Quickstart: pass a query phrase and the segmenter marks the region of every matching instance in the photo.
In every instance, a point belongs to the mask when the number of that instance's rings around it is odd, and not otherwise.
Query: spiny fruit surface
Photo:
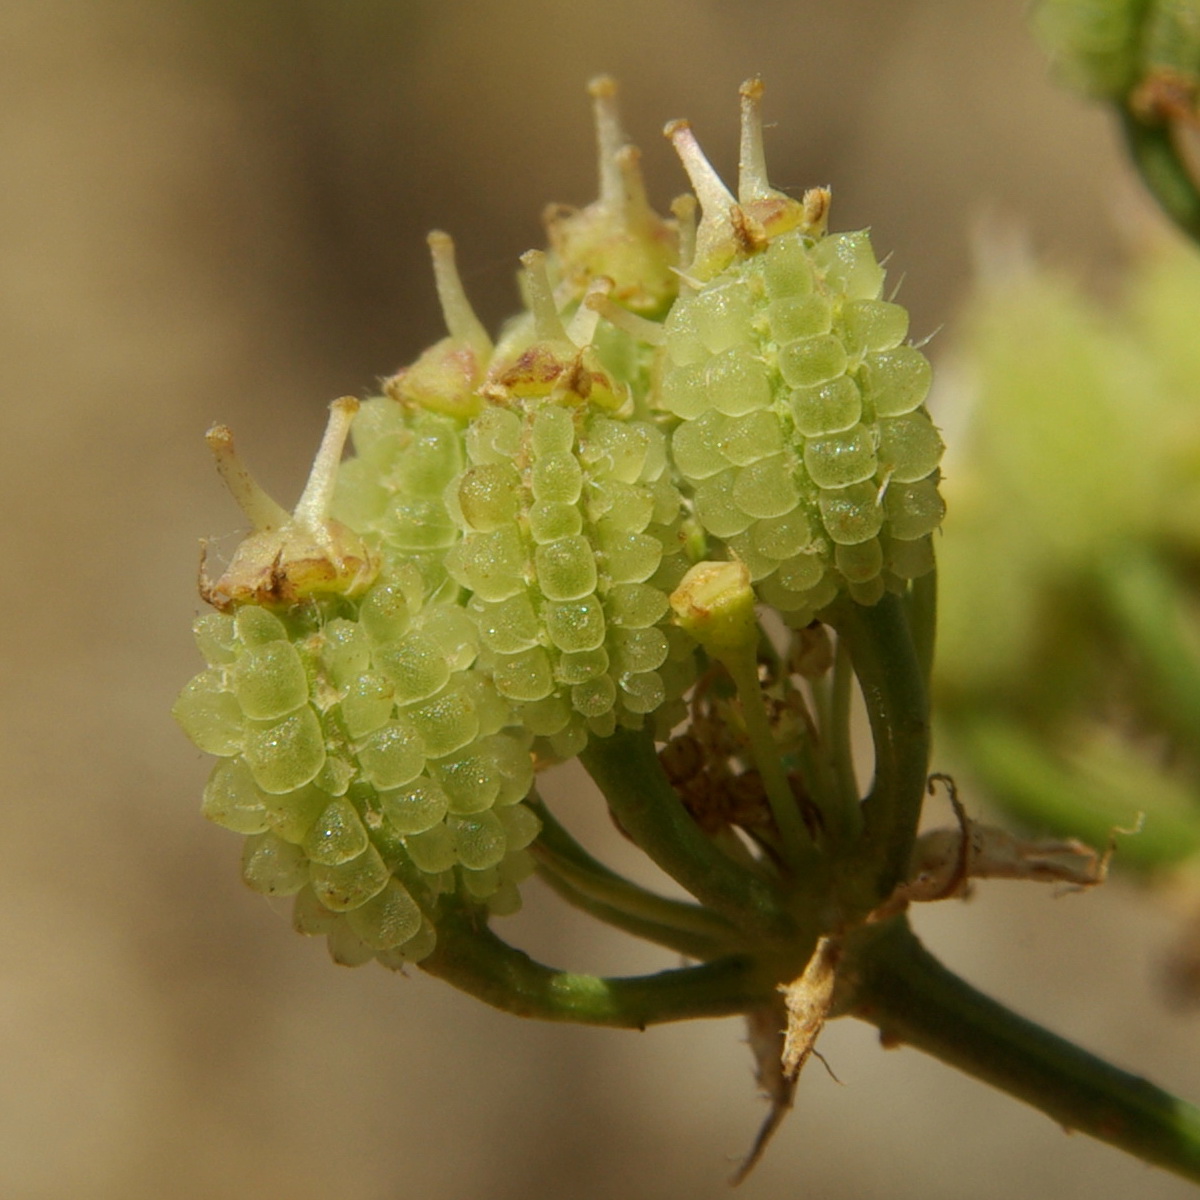
[[[302,499],[291,515],[269,500],[240,465],[228,430],[216,430],[209,440],[231,489],[256,527],[218,581],[201,588],[219,610],[198,620],[194,632],[209,667],[189,683],[175,705],[175,716],[198,747],[222,758],[212,773],[202,807],[209,818],[246,836],[242,876],[253,889],[269,895],[294,895],[296,929],[326,936],[334,959],[353,965],[375,958],[391,968],[426,957],[434,948],[438,897],[452,890],[503,914],[519,907],[518,882],[533,869],[527,849],[541,825],[523,802],[533,781],[532,738],[477,662],[479,636],[441,562],[457,535],[440,499],[446,483],[462,464],[464,423],[443,413],[407,410],[383,398],[362,408],[355,401],[337,401]],[[361,456],[338,465],[351,420]]]
[[[679,531],[682,512],[681,496],[668,477],[665,438],[649,423],[549,405],[525,413],[499,406],[485,411],[468,438],[468,467],[448,489],[449,504],[463,527],[463,537],[446,561],[449,572],[471,594],[466,608],[476,620],[482,645],[481,662],[526,727],[547,740],[553,757],[568,758],[582,750],[589,735],[607,736],[620,724],[638,726],[690,683],[690,645],[670,627],[667,597],[686,568]]]
[[[943,519],[936,475],[944,446],[923,405],[931,382],[928,362],[918,350],[904,343],[908,316],[903,308],[880,298],[883,276],[865,234],[827,235],[816,241],[795,230],[773,239],[763,254],[732,265],[676,305],[668,319],[659,404],[679,420],[671,438],[675,466],[691,489],[697,520],[749,567],[762,599],[805,622],[844,587],[865,604],[933,567],[930,536]]]

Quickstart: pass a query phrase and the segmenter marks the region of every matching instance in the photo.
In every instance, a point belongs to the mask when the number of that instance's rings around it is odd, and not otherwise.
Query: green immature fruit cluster
[[[703,205],[694,263],[683,271],[691,285],[666,318],[657,404],[679,421],[672,434],[673,463],[692,492],[695,514],[704,529],[747,565],[761,598],[803,625],[843,589],[867,605],[933,568],[932,537],[944,514],[937,484],[943,443],[924,406],[932,375],[926,358],[905,341],[909,323],[904,308],[881,298],[884,276],[865,233],[825,234],[826,192],[812,191],[799,204],[769,189],[762,166],[757,85],[743,88],[743,154],[738,199],[725,189],[682,122],[670,131]]]
[[[238,459],[228,429],[214,428],[208,438],[226,482],[255,528],[217,581],[202,573],[201,593],[218,611],[196,621],[196,638],[209,666],[183,690],[174,714],[196,745],[219,758],[205,793],[204,813],[247,838],[242,871],[248,885],[268,895],[295,895],[295,927],[327,937],[335,960],[353,964],[375,958],[392,967],[419,960],[435,947],[438,898],[451,890],[500,913],[515,911],[539,823],[526,804],[536,759],[569,758],[592,737],[666,711],[691,682],[691,643],[668,626],[666,596],[682,574],[681,497],[669,480],[664,435],[633,415],[635,389],[644,399],[653,348],[612,326],[597,339],[598,310],[579,303],[619,297],[623,311],[664,312],[674,294],[675,227],[655,217],[646,203],[633,152],[621,145],[610,84],[594,86],[602,155],[602,198],[584,210],[551,214],[552,267],[565,298],[554,297],[541,255],[527,261],[531,308],[494,347],[464,294],[448,236],[431,234],[434,273],[449,335],[386,383],[386,396],[337,402],[302,499],[290,515],[259,489]],[[356,454],[339,462],[349,434]],[[578,313],[564,327],[559,304]]]
[[[922,406],[929,380],[926,360],[907,344],[904,311],[878,298],[883,277],[864,234],[823,237],[827,192],[792,201],[766,186],[755,84],[744,89],[742,194],[734,202],[679,123],[672,134],[696,186],[704,217],[683,201],[670,222],[648,207],[634,149],[624,144],[609,80],[592,84],[601,161],[600,199],[583,209],[548,212],[549,250],[523,256],[524,311],[493,342],[468,303],[447,234],[428,239],[447,336],[385,382],[382,397],[338,401],[297,510],[287,514],[250,479],[224,426],[208,436],[226,482],[254,527],[216,582],[202,574],[201,594],[217,611],[197,621],[196,637],[209,666],[185,688],[174,712],[193,742],[220,759],[204,796],[206,815],[247,837],[243,875],[256,890],[294,896],[297,928],[325,935],[338,962],[414,962],[434,948],[440,901],[450,891],[497,914],[515,910],[539,821],[526,805],[536,764],[568,759],[618,729],[648,726],[662,737],[685,716],[683,697],[696,678],[696,640],[675,618],[669,599],[697,559],[733,558],[758,585],[757,596],[805,622],[843,588],[867,604],[931,566],[930,534],[942,517],[935,479],[941,443]]]
[[[593,310],[581,309],[569,333],[557,316],[541,256],[528,255],[526,288],[535,312],[535,342],[516,359],[521,369],[502,372],[505,401],[485,408],[466,433],[467,468],[446,489],[447,506],[462,530],[462,538],[446,557],[447,570],[469,594],[467,609],[476,621],[483,648],[479,661],[527,728],[544,740],[548,757],[568,758],[583,750],[589,735],[608,736],[619,724],[637,727],[670,697],[677,699],[691,682],[691,643],[670,626],[668,596],[687,567],[681,535],[683,499],[669,477],[665,437],[655,425],[630,417],[613,405],[622,387],[598,366],[586,372],[586,388],[605,397],[604,406],[582,402],[577,371],[570,369],[598,316]]]
[[[295,895],[295,925],[304,932],[326,934],[336,960],[353,964],[374,957],[393,967],[429,954],[436,938],[432,919],[440,893],[460,889],[501,913],[518,907],[517,883],[532,869],[526,849],[540,826],[523,802],[532,784],[531,738],[485,673],[473,668],[479,649],[475,627],[458,602],[441,597],[436,572],[422,572],[420,555],[401,561],[392,557],[365,591],[349,597],[310,565],[307,587],[285,605],[233,604],[198,620],[194,632],[210,668],[191,681],[176,704],[175,715],[196,745],[220,758],[206,789],[202,808],[210,820],[247,836],[242,873],[249,886],[268,895]],[[342,444],[337,436],[324,444],[313,477],[336,465]],[[236,575],[227,574],[209,593],[236,590]],[[221,436],[222,455],[232,458],[232,442]],[[413,497],[402,488],[399,507],[406,510]]]

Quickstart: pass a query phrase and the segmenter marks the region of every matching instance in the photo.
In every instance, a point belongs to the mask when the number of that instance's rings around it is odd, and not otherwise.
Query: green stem
[[[658,761],[651,736],[644,731],[619,730],[608,738],[593,738],[579,759],[601,790],[622,830],[661,868],[707,908],[723,916],[744,933],[786,942],[796,936],[796,927],[777,888],[766,879],[740,865],[718,850],[696,826],[667,780]]]
[[[836,708],[835,688],[831,672],[808,680],[812,696],[812,715],[810,719],[802,693],[794,694],[802,709],[804,735],[790,756],[785,756],[785,764],[793,760],[798,765],[806,786],[809,799],[821,814],[823,848],[830,849],[850,843],[858,836],[858,795],[848,799],[839,766],[836,729],[840,716]]]
[[[609,914],[602,918],[628,931],[670,947],[693,958],[706,959],[728,951],[737,939],[736,930],[727,920],[697,905],[664,897],[633,883],[595,859],[571,836],[539,798],[528,803],[543,823],[542,833],[531,848],[548,881],[565,899],[602,917],[599,907]]]
[[[649,1025],[680,1020],[738,1015],[771,999],[773,982],[759,976],[751,959],[731,956],[701,965],[670,970],[647,976],[610,978],[551,969],[504,942],[487,927],[483,913],[449,903],[438,916],[438,944],[432,955],[420,963],[422,969],[492,1006],[515,1015],[542,1020],[641,1029]]]
[[[907,598],[909,621],[915,651],[927,692],[929,691],[935,652],[937,613],[937,573],[936,568],[912,582]]]
[[[724,661],[737,690],[754,760],[762,780],[770,808],[781,837],[784,859],[795,871],[810,857],[812,843],[801,819],[798,803],[783,768],[781,757],[763,706],[763,698],[757,672],[757,659],[752,655],[730,654]]]
[[[1080,1131],[1194,1181],[1200,1181],[1200,1110],[1138,1077],[1114,1067],[991,1000],[946,969],[920,943],[903,918],[870,929],[843,968],[852,997],[847,1011],[877,1026],[886,1040],[911,1045],[1034,1106],[1066,1129]]]
[[[603,903],[575,885],[544,862],[540,860],[538,874],[548,887],[567,903],[593,918],[630,935],[674,951],[682,956],[700,961],[711,961],[730,951],[728,946],[723,946],[711,938],[637,916],[626,910]],[[535,856],[541,858],[539,852],[535,850]]]
[[[856,837],[860,831],[861,821],[859,787],[854,768],[851,728],[851,710],[854,674],[847,645],[839,638],[832,674],[832,690],[830,708],[830,729],[828,735],[844,811],[853,815],[850,832]]]
[[[1127,148],[1146,186],[1162,209],[1192,241],[1200,242],[1200,192],[1179,152],[1171,127],[1165,123],[1144,121],[1123,105],[1118,108],[1122,131]]]
[[[906,874],[925,794],[930,743],[928,701],[921,668],[909,628],[905,603],[890,593],[870,608],[844,598],[830,609],[826,618],[845,642],[861,687],[871,726],[875,755],[875,775],[870,793],[863,802],[863,854],[868,864],[869,888],[860,900],[870,908],[886,897]]]

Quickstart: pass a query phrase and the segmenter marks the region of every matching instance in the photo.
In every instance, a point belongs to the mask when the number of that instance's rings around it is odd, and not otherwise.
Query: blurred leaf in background
[[[1011,257],[982,282],[964,317],[960,356],[972,415],[949,478],[950,515],[941,556],[941,621],[937,686],[951,752],[961,756],[993,802],[1027,825],[1083,838],[1102,848],[1115,836],[1115,867],[1154,871],[1185,865],[1192,875],[1200,842],[1200,611],[1195,595],[1200,566],[1200,356],[1193,315],[1200,310],[1200,261],[1194,248],[1157,231],[1145,231],[1135,246],[1120,296],[1110,304],[1096,301],[1063,275]]]

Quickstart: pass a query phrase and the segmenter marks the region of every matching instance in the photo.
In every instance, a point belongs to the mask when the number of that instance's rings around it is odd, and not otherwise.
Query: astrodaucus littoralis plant
[[[771,1112],[739,1175],[752,1165],[789,1105],[797,1078],[826,1019],[854,1015],[1030,1101],[1058,1121],[1200,1179],[1200,1113],[1033,1026],[969,988],[924,951],[905,918],[910,903],[959,895],[970,879],[995,873],[1093,884],[1104,868],[1081,844],[1029,844],[969,821],[955,799],[958,829],[916,835],[927,787],[941,439],[924,406],[931,374],[900,306],[883,298],[884,276],[866,232],[828,233],[829,191],[815,187],[797,201],[769,186],[763,155],[758,82],[743,85],[741,156],[736,196],[709,165],[685,121],[666,127],[695,190],[664,219],[649,207],[634,150],[622,138],[611,81],[592,84],[600,151],[600,198],[584,209],[549,211],[549,249],[522,256],[524,310],[493,340],[469,307],[446,234],[429,236],[447,336],[365,402],[338,400],[299,505],[289,514],[252,482],[222,425],[207,435],[220,470],[254,529],[216,580],[201,568],[201,593],[215,610],[195,623],[207,668],[184,689],[174,713],[195,744],[219,757],[203,799],[206,816],[244,836],[243,878],[260,893],[293,896],[296,929],[325,936],[336,962],[419,968],[518,1016],[631,1028],[703,1016],[744,1015]],[[491,922],[520,906],[522,882],[534,872],[582,912],[690,960],[651,976],[605,978],[543,966],[504,941]],[[669,899],[621,877],[579,844],[536,792],[539,770],[572,757],[582,761],[620,830],[693,899]],[[874,753],[873,779],[863,793],[853,762],[851,707],[856,690],[866,707]]]

